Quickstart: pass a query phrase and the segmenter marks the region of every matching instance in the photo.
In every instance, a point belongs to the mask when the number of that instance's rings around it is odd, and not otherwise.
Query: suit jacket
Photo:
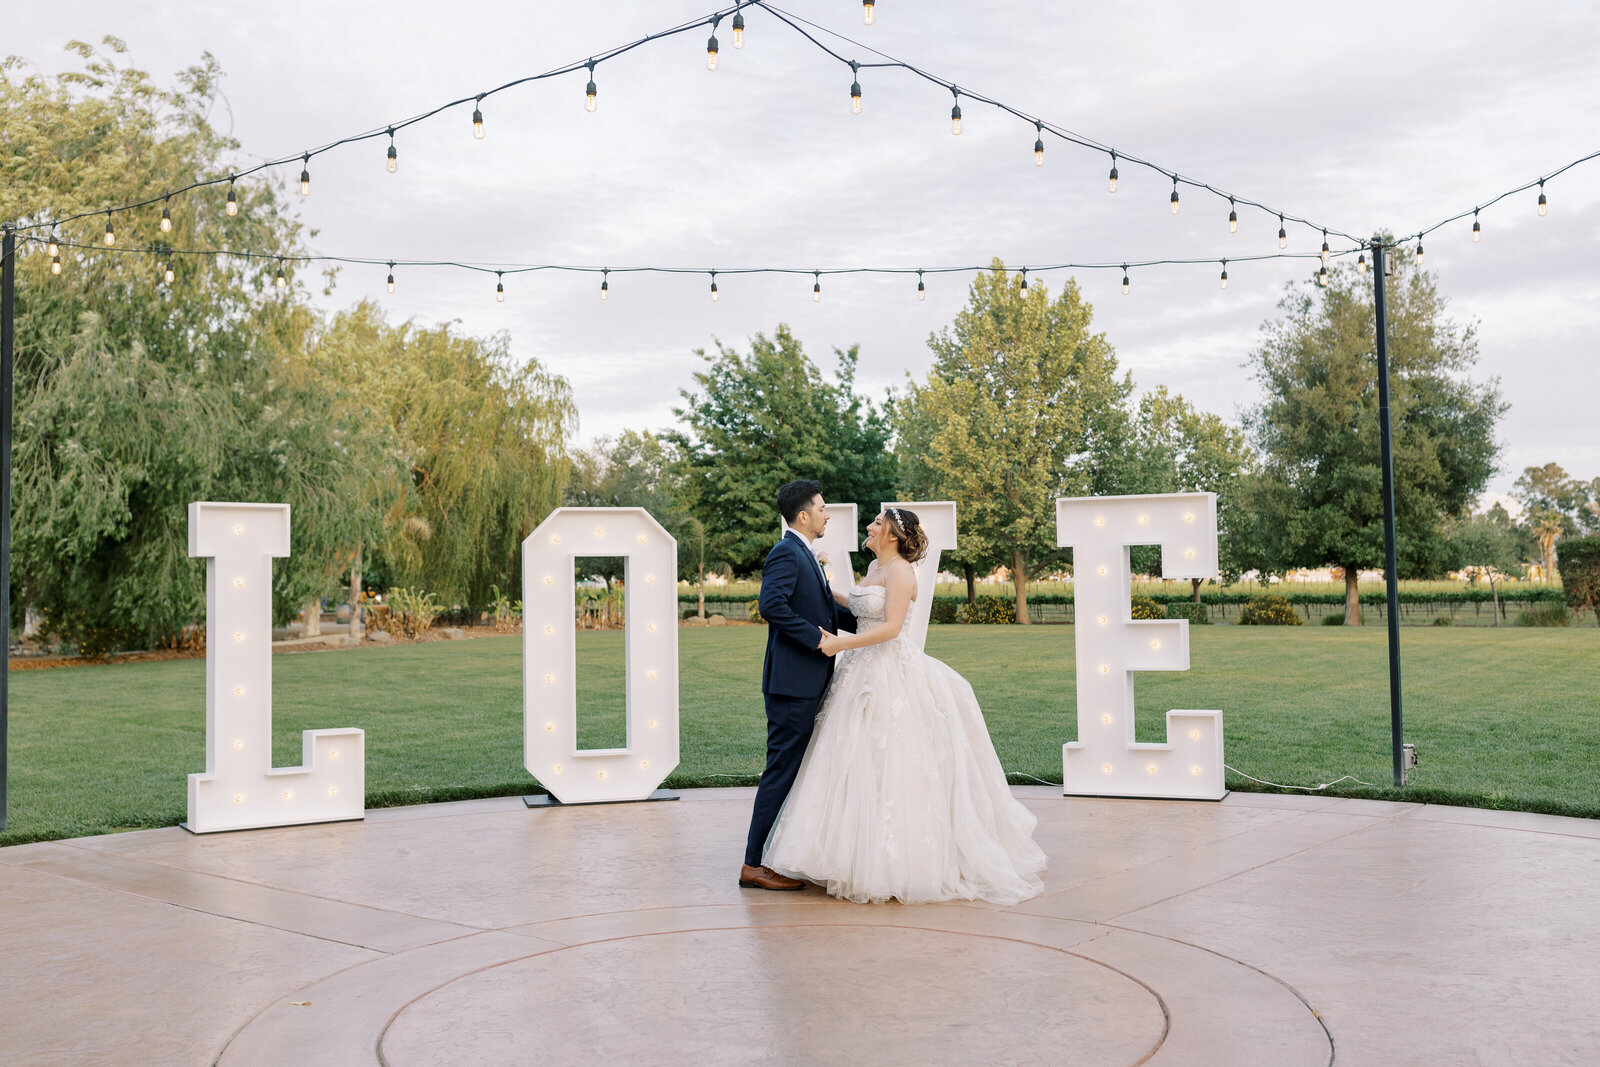
[[[790,531],[769,553],[763,565],[759,610],[769,626],[761,692],[803,698],[820,697],[833,673],[834,659],[817,650],[821,627],[825,626],[832,632],[855,631],[856,620],[852,613],[836,603],[811,550],[801,535]]]

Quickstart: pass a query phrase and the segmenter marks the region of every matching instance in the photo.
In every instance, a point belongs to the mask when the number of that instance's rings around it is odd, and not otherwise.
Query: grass
[[[1600,817],[1600,642],[1592,630],[1409,629],[1402,632],[1406,737],[1418,747],[1422,765],[1405,791],[1391,788],[1386,636],[1382,629],[1195,627],[1189,672],[1140,674],[1136,687],[1139,741],[1161,741],[1166,709],[1222,708],[1227,762],[1252,776],[1309,787],[1351,773],[1374,787],[1346,783],[1327,791],[1339,795],[1418,800]],[[274,765],[299,763],[301,729],[361,726],[366,732],[369,807],[539,791],[521,764],[521,639],[506,637],[275,657]],[[22,672],[11,675],[10,820],[0,845],[176,823],[185,817],[186,775],[204,768],[204,662],[189,660]],[[970,678],[982,704],[1002,763],[1015,781],[1061,781],[1061,743],[1076,738],[1072,627],[933,627],[928,650]],[[759,689],[764,627],[681,630],[682,762],[666,783],[677,788],[752,783],[761,768],[765,732]],[[620,632],[580,633],[580,744],[601,747],[621,743]],[[1231,788],[1265,788],[1230,772]]]

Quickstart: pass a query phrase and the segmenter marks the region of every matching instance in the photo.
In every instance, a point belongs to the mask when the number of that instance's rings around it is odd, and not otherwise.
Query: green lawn
[[[1137,688],[1140,741],[1159,741],[1167,708],[1221,708],[1228,764],[1260,779],[1309,787],[1350,773],[1377,788],[1344,784],[1329,792],[1600,816],[1600,636],[1590,629],[1410,629],[1403,631],[1407,739],[1419,747],[1421,769],[1404,793],[1391,788],[1386,637],[1383,629],[1195,627],[1190,672],[1141,674]],[[276,765],[298,763],[302,728],[362,727],[366,732],[368,806],[527,792],[535,786],[521,765],[521,639],[508,637],[274,657]],[[0,844],[173,824],[185,817],[186,774],[204,769],[204,662],[188,661],[18,672],[11,676],[10,822]],[[982,703],[1003,765],[1016,781],[1061,781],[1061,743],[1076,738],[1072,627],[933,627],[928,649],[970,678]],[[765,730],[759,688],[764,627],[681,630],[682,763],[666,784],[681,787],[753,783],[762,763]],[[620,633],[580,633],[580,743],[596,748],[621,743]],[[1230,772],[1230,788],[1263,788]]]

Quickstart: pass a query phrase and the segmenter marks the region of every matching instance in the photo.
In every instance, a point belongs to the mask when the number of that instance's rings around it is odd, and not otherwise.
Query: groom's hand
[[[831,657],[836,655],[844,649],[843,640],[836,635],[822,629],[818,649],[825,655]]]

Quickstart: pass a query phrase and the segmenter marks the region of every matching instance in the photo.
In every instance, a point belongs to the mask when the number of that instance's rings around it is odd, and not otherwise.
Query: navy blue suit
[[[834,660],[817,649],[823,626],[832,632],[855,631],[855,616],[838,605],[809,546],[801,535],[791,531],[770,551],[763,566],[759,609],[769,628],[762,683],[768,721],[767,761],[757,789],[744,862],[759,867],[767,836],[793,784],[813,729],[815,717],[834,668]]]

